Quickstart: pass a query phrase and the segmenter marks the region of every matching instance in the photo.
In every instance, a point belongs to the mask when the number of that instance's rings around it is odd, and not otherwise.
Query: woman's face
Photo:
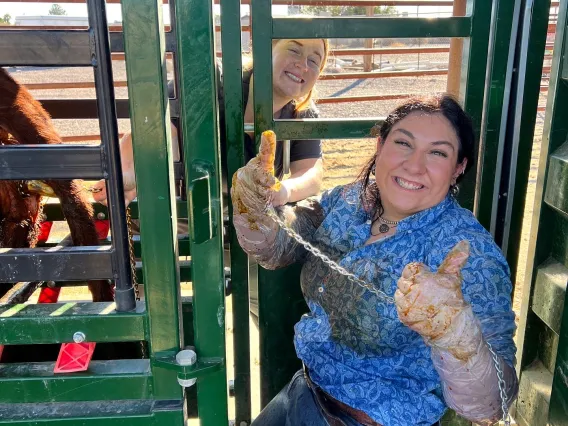
[[[396,123],[392,128],[386,139],[378,142],[375,174],[384,210],[384,218],[391,220],[399,220],[439,204],[446,196],[452,183],[466,167],[467,159],[458,165],[459,140],[456,133],[449,121],[441,114],[427,114],[415,111]]]
[[[324,55],[324,42],[320,39],[300,39],[296,40],[280,40],[273,47],[273,85],[275,94],[281,97],[292,99],[299,99],[306,95],[313,87],[319,75]]]

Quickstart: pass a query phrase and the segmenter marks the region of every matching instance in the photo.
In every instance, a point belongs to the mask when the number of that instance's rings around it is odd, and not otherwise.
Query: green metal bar
[[[483,226],[494,234],[498,199],[499,184],[501,176],[505,135],[509,110],[509,100],[517,31],[520,9],[520,2],[513,0],[498,0],[494,4],[491,29],[488,61],[490,62],[485,89],[486,97],[482,126],[480,136],[480,167],[478,177],[478,195],[474,209],[477,213],[477,218]]]
[[[180,401],[155,400],[136,400],[134,401],[77,402],[61,403],[27,404],[0,404],[0,425],[16,424],[22,426],[38,426],[58,424],[73,426],[149,426],[180,425],[184,423],[184,410]],[[44,417],[38,420],[34,414],[38,412],[44,413]]]
[[[558,154],[549,164],[550,168],[560,165],[560,159],[563,164],[563,175],[558,174],[549,176],[555,182],[560,182],[564,190],[562,195],[553,196],[551,187],[547,192],[547,201],[559,209],[555,212],[558,216],[558,221],[563,223],[556,230],[556,242],[553,246],[556,256],[568,269],[568,204],[568,190],[568,181],[566,172],[568,161],[567,147],[568,125],[566,121],[566,110],[568,106],[568,82],[566,78],[568,70],[567,52],[568,48],[568,0],[561,0],[557,22],[557,29],[551,73],[547,111],[554,111],[554,126],[549,127],[554,133],[553,140],[551,131],[551,153]],[[550,401],[549,423],[553,426],[566,426],[568,422],[568,291],[564,299],[564,308],[560,333]],[[563,147],[563,158],[561,158],[559,146]],[[560,167],[556,169],[560,173]]]
[[[484,0],[467,0],[466,14],[472,17],[470,38],[464,39],[462,66],[462,76],[460,92],[460,97],[467,112],[471,115],[476,136],[480,134],[483,109],[485,81],[492,8],[492,2]],[[459,197],[460,203],[463,207],[473,210],[475,202],[477,187],[477,179],[473,171],[460,185],[460,192]],[[472,171],[477,170],[477,165],[473,165]]]
[[[272,31],[272,14],[270,2],[262,0],[251,0],[251,15],[252,23],[251,27],[252,39],[252,48],[254,56],[258,58],[263,58],[254,64],[253,89],[255,123],[255,136],[257,144],[259,144],[261,132],[274,128],[273,117],[272,90],[267,90],[267,88],[272,88],[272,40],[273,36]]]
[[[60,401],[101,401],[147,399],[151,394],[151,380],[149,360],[116,360],[112,361],[91,361],[88,371],[70,374],[53,374],[54,362],[16,364],[0,364],[0,404],[33,403],[55,400]]]
[[[117,313],[113,302],[85,303],[67,302],[69,303],[27,305],[23,304],[0,306],[0,344],[4,345],[15,344],[40,344],[72,342],[74,333],[80,331],[85,334],[87,342],[104,342],[137,341],[145,340],[144,321],[146,317],[143,303],[138,303],[136,312],[122,313]]]
[[[158,352],[179,349],[181,341],[180,320],[181,311],[177,255],[178,251],[174,225],[177,221],[175,205],[175,188],[169,117],[169,106],[166,85],[166,59],[161,0],[122,0],[123,25],[133,141],[135,166],[138,189],[138,202],[142,239],[142,253],[145,283],[144,287],[148,314],[150,352],[151,358]],[[183,393],[174,373],[152,366],[153,382],[153,394],[156,399],[182,399]]]
[[[515,281],[519,250],[521,240],[522,226],[534,135],[544,56],[547,35],[550,6],[550,0],[532,0],[526,2],[523,31],[526,35],[521,43],[526,42],[526,46],[520,45],[520,63],[518,67],[519,80],[516,89],[518,99],[515,111],[516,119],[511,137],[511,168],[509,174],[508,187],[501,189],[508,195],[504,197],[505,205],[505,221],[501,243],[512,273],[512,280]]]
[[[223,80],[226,140],[220,142],[226,145],[229,185],[233,184],[231,178],[236,171],[245,164],[244,141],[244,105],[242,87],[242,76],[240,0],[221,0],[221,24],[223,29],[221,33],[223,69]],[[229,229],[231,268],[233,326],[234,372],[235,406],[235,424],[241,426],[249,425],[252,419],[251,408],[250,347],[249,316],[249,270],[248,257],[240,247],[232,222],[232,204],[229,203],[229,215],[231,219]]]
[[[206,176],[208,180],[209,196],[209,211],[205,219],[195,223],[195,227],[207,227],[212,231],[208,239],[198,241],[194,235],[191,243],[194,302],[194,318],[195,344],[198,360],[208,358],[225,358],[225,299],[222,237],[223,233],[218,130],[217,119],[217,99],[213,10],[211,0],[177,0],[175,6],[179,67],[181,124],[184,143],[185,174],[188,190],[188,203],[198,203],[191,188],[195,181]],[[228,421],[226,368],[222,368],[198,383],[198,409],[201,424],[211,426],[221,425],[226,426]]]
[[[276,39],[331,38],[406,38],[459,37],[469,37],[472,32],[472,18],[467,17],[411,18],[374,18],[370,17],[352,18],[335,17],[329,18],[273,18],[272,23],[272,37]],[[485,1],[490,7],[490,2]]]
[[[180,282],[190,282],[192,279],[192,269],[191,267],[192,263],[190,259],[189,261],[179,261],[180,277]],[[142,265],[142,262],[136,262],[136,275],[138,283],[144,283],[145,281],[144,277],[144,273]]]
[[[274,120],[274,129],[279,139],[343,139],[372,137],[374,128],[377,130],[385,119],[381,117],[374,119],[324,119],[284,120]]]

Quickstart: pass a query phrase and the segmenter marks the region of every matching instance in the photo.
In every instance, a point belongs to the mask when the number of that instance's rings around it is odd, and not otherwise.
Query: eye
[[[310,65],[311,64],[315,66],[319,67],[320,64],[319,63],[316,59],[312,58],[309,58]]]
[[[293,48],[289,48],[288,50],[293,53],[297,55],[298,54],[300,53],[298,49]]]
[[[401,140],[395,140],[394,143],[401,146],[410,148],[411,146],[407,141]]]
[[[448,158],[448,154],[447,153],[443,151],[435,150],[436,151],[432,151],[431,154],[445,158]]]

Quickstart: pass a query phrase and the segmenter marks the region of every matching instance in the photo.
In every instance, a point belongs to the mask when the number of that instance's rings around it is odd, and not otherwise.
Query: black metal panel
[[[134,310],[136,306],[133,282],[134,278],[129,255],[129,244],[126,220],[126,213],[119,146],[118,129],[113,82],[111,54],[109,42],[105,0],[87,0],[88,15],[94,44],[92,53],[93,57],[94,73],[102,148],[105,153],[105,170],[109,170],[109,177],[107,181],[107,189],[113,245],[115,252],[112,263],[116,266],[115,287],[115,296],[116,308],[118,312],[125,312]]]
[[[89,44],[89,30],[13,30],[1,29],[0,34],[0,66],[92,66],[91,52]],[[110,32],[110,46],[111,52],[124,52],[123,32]],[[173,34],[166,32],[166,50],[174,52],[175,47],[175,38]]]
[[[96,99],[47,99],[45,100],[40,100],[40,102],[44,108],[50,115],[54,119],[98,119],[98,113]],[[118,118],[129,118],[129,105],[127,99],[120,99],[116,101],[117,112]]]
[[[44,30],[0,30],[0,66],[91,66],[91,60],[88,31],[84,30],[65,31],[59,30],[42,31]]]
[[[113,252],[108,245],[103,247],[60,247],[25,249],[0,249],[0,282],[43,281],[71,281],[95,279],[112,279],[113,275],[111,263],[111,256]]]
[[[98,113],[96,99],[47,99],[39,101],[53,119],[98,119]],[[117,117],[121,119],[129,119],[129,103],[128,99],[116,99]],[[179,117],[179,101],[171,98],[170,103],[170,113],[173,118]]]
[[[103,172],[101,162],[101,151],[99,146],[39,145],[20,145],[18,146],[0,146],[0,180],[58,179],[71,179],[78,178],[95,180],[103,178]]]

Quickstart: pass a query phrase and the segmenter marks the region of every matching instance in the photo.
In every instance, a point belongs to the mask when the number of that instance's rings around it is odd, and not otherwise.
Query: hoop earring
[[[376,164],[374,163],[371,169],[371,173],[374,177],[376,174]]]

